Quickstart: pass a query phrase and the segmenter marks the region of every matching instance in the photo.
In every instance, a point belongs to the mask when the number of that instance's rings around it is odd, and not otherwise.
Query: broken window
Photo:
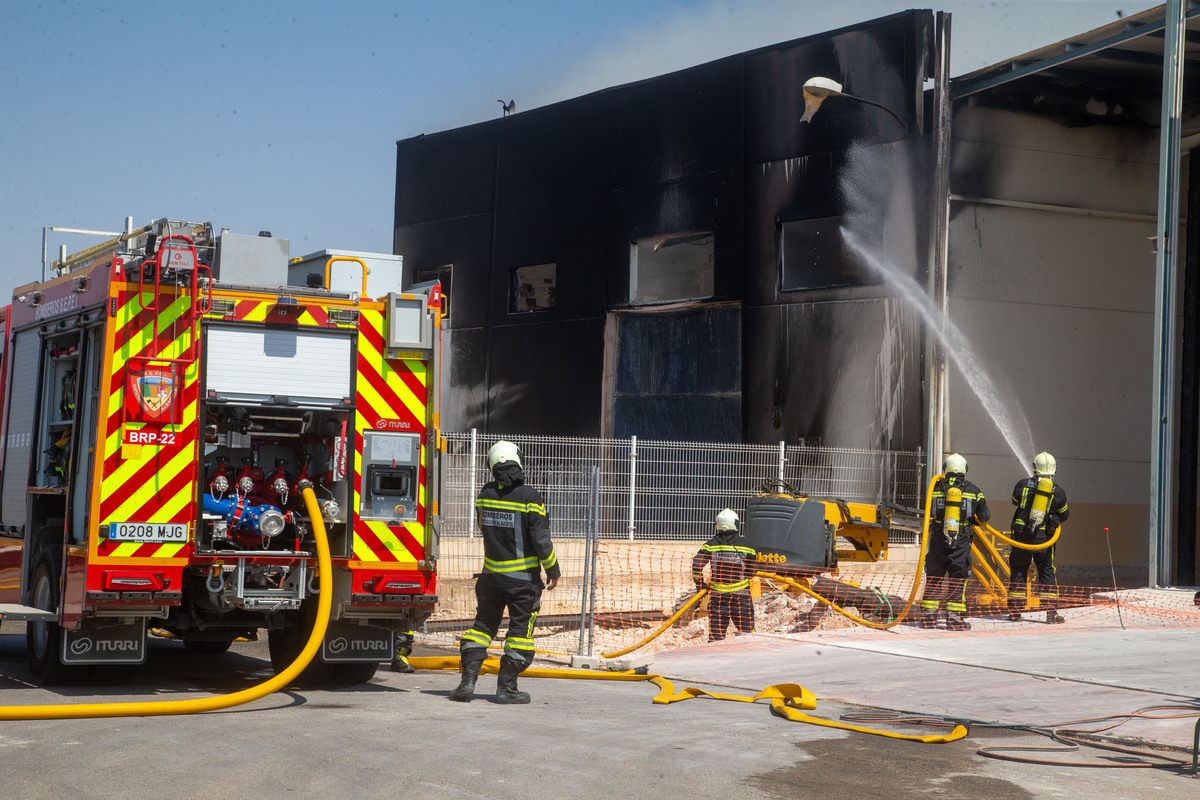
[[[688,233],[652,238],[630,244],[630,279],[629,302],[633,304],[644,304],[708,298],[714,295],[714,233],[710,231]]]
[[[514,268],[511,274],[510,312],[514,313],[547,310],[555,307],[556,263],[546,263]]]
[[[781,289],[787,291],[863,285],[867,283],[862,266],[845,245],[841,232],[842,216],[780,222],[779,255],[781,271]]]

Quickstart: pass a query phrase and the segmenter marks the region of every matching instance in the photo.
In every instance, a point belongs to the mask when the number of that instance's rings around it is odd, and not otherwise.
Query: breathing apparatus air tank
[[[958,536],[961,522],[962,490],[956,486],[950,486],[946,493],[946,506],[943,527],[943,534],[949,540],[954,540]]]
[[[1042,527],[1049,508],[1049,504],[1053,493],[1054,485],[1053,479],[1047,475],[1038,478],[1029,517],[1030,530],[1036,530]]]

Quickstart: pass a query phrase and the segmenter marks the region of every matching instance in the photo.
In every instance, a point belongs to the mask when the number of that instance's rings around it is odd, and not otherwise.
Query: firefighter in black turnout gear
[[[1051,454],[1042,451],[1033,461],[1034,475],[1017,482],[1011,499],[1016,508],[1011,526],[1013,540],[1027,544],[1045,544],[1070,515],[1065,490],[1055,482],[1056,462]],[[1040,604],[1046,608],[1046,622],[1052,624],[1063,623],[1064,619],[1056,610],[1059,598],[1054,561],[1054,545],[1036,550],[1027,550],[1012,546],[1009,558],[1010,580],[1008,595],[1009,618],[1017,622],[1027,601],[1027,580],[1031,563],[1037,567],[1037,580],[1034,590],[1039,596]]]
[[[735,543],[740,536],[738,529],[739,518],[735,512],[727,508],[718,513],[715,523],[716,533],[699,550],[692,559],[692,578],[698,590],[704,588],[703,568],[706,564],[710,566],[709,627],[709,641],[723,640],[731,620],[740,634],[753,632],[754,611],[749,582],[757,570],[757,554],[752,547]]]
[[[930,628],[937,626],[939,617],[943,618],[947,630],[969,630],[971,626],[963,617],[966,613],[966,583],[970,573],[971,545],[974,525],[986,523],[990,518],[990,511],[981,490],[965,478],[968,467],[964,457],[956,453],[946,457],[943,468],[943,477],[935,483],[932,493],[928,549],[924,566],[928,580],[921,603],[922,613],[917,625]]]
[[[450,693],[451,700],[463,701],[472,700],[479,672],[507,607],[510,620],[499,668],[495,702],[507,704],[529,704],[531,695],[517,689],[517,678],[533,661],[535,648],[533,634],[543,586],[541,571],[546,573],[545,589],[553,591],[561,574],[550,535],[548,516],[540,493],[524,483],[523,456],[515,444],[500,440],[488,452],[488,463],[495,480],[484,485],[475,503],[484,545],[484,570],[476,576],[477,613],[470,628],[463,634],[460,645],[462,680]]]

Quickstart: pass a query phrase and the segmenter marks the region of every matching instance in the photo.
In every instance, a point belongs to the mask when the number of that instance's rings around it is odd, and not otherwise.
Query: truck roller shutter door
[[[38,372],[38,358],[42,343],[35,333],[28,332],[18,335],[12,349],[13,369],[9,400],[9,415],[3,465],[3,481],[0,493],[0,524],[25,526],[26,518],[26,499],[30,464],[33,450],[33,433]]]
[[[207,360],[206,391],[229,401],[267,402],[273,397],[285,397],[293,402],[324,405],[336,405],[353,396],[353,357],[352,340],[349,335],[293,331],[244,329],[213,326],[208,331],[205,351]]]

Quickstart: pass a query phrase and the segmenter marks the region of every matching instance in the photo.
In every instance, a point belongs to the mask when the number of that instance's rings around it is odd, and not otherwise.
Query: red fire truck
[[[265,629],[275,671],[284,670],[304,646],[314,622],[318,587],[314,534],[296,483],[306,478],[314,482],[333,556],[333,607],[324,645],[305,675],[311,681],[343,683],[365,682],[392,653],[393,636],[422,624],[436,604],[438,385],[441,297],[437,282],[368,296],[368,254],[311,259],[317,270],[297,276],[285,239],[216,232],[211,225],[161,219],[137,230],[127,218],[124,234],[54,264],[54,274],[16,289],[5,311],[0,414],[0,617],[26,621],[30,668],[39,684],[74,680],[144,662],[147,633],[176,638],[190,651],[214,654]],[[350,273],[363,276],[359,291],[332,291]]]

